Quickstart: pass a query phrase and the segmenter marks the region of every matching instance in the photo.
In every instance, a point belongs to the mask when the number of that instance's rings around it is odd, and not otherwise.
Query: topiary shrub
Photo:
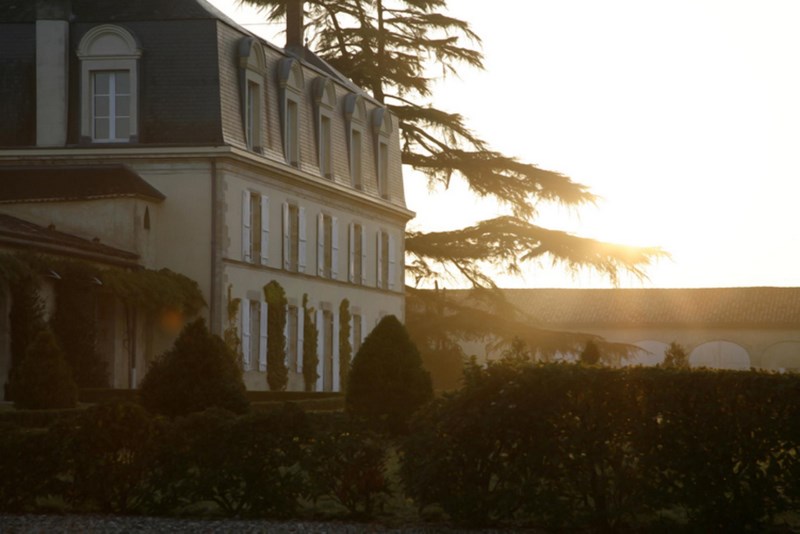
[[[366,339],[353,360],[345,403],[347,412],[356,417],[366,419],[374,429],[392,432],[403,432],[411,415],[434,396],[430,376],[423,368],[419,351],[410,338],[406,329],[393,314],[384,317]]]
[[[211,407],[218,407],[237,413],[245,413],[249,406],[241,373],[236,362],[236,357],[222,339],[210,333],[203,319],[199,319],[185,326],[172,348],[152,363],[141,385],[140,393],[143,404],[149,411],[174,417],[204,410]]]
[[[34,339],[27,349],[25,357],[13,375],[11,388],[15,399],[15,407],[23,409],[45,409],[74,408],[77,404],[78,390],[68,365],[54,335],[48,330],[43,330]]]
[[[339,357],[340,361],[339,372],[340,387],[342,391],[346,391],[348,382],[352,355],[352,347],[350,339],[351,335],[351,324],[352,316],[350,312],[350,305],[348,299],[343,299],[340,304],[339,311]]]
[[[313,323],[314,312],[314,308],[308,306],[308,296],[304,293],[302,304],[302,311],[304,319],[303,326],[303,365],[302,369],[304,382],[305,391],[314,391],[317,380],[320,376],[316,373],[319,360],[317,352],[318,340],[318,333],[317,326]]]
[[[38,333],[46,327],[44,317],[44,304],[38,292],[38,280],[33,276],[28,275],[19,277],[9,284],[9,291],[11,299],[11,306],[9,316],[10,353],[11,359],[10,376],[14,375],[18,367],[24,359],[27,350]],[[5,400],[14,400],[10,384],[6,384]]]
[[[268,307],[267,322],[267,383],[270,391],[282,391],[286,388],[288,381],[288,369],[285,362],[286,356],[286,338],[285,333],[287,302],[285,292],[279,283],[273,280],[264,286],[263,290]]]

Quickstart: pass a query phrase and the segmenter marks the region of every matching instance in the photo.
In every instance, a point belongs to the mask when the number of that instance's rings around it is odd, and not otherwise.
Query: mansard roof
[[[74,22],[116,22],[134,20],[144,21],[153,20],[198,20],[219,19],[235,26],[235,22],[204,0],[140,0],[125,2],[113,2],[106,0],[72,0],[68,2],[61,0],[51,0],[51,10],[68,5],[74,15]],[[32,22],[37,19],[37,1],[27,0],[0,0],[0,20],[11,22]]]
[[[16,249],[30,250],[37,252],[73,256],[108,263],[132,266],[136,265],[139,257],[137,254],[103,244],[96,240],[89,240],[67,233],[56,230],[55,227],[44,227],[7,214],[0,213],[0,246]]]
[[[163,201],[166,197],[132,170],[124,165],[99,165],[95,166],[48,166],[0,167],[0,203],[88,200],[111,198],[134,197],[157,201]]]

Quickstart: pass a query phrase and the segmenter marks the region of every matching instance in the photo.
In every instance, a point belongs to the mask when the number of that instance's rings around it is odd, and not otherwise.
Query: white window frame
[[[372,122],[376,184],[378,196],[386,200],[390,200],[390,142],[393,129],[392,114],[386,108],[377,108],[372,111]]]
[[[263,152],[264,142],[263,138],[265,121],[264,105],[266,69],[266,61],[263,49],[256,39],[248,36],[241,39],[239,46],[240,100],[242,115],[242,125],[245,143],[249,150],[259,153]]]
[[[299,62],[293,58],[285,58],[278,62],[278,75],[280,108],[281,128],[285,159],[288,164],[294,167],[300,167],[300,138],[301,140],[300,129],[302,123],[301,110],[301,104],[303,100],[304,84],[303,72]]]
[[[242,201],[242,260],[249,263],[258,263],[264,266],[268,265],[269,255],[269,196],[248,190],[243,190]],[[254,215],[260,217],[258,233],[253,227]],[[253,203],[257,203],[258,211],[253,213]],[[259,252],[258,258],[255,258],[253,253],[257,248]]]
[[[396,286],[397,270],[397,258],[396,241],[391,233],[384,230],[379,230],[376,234],[376,287],[383,289],[394,290]]]
[[[306,268],[306,225],[305,208],[294,203],[288,202],[282,203],[283,237],[283,248],[282,246],[283,266],[285,271],[304,273]],[[298,226],[296,233],[292,231],[294,223]],[[293,209],[296,210],[297,217],[292,217]],[[292,239],[294,233],[297,237],[296,240]]]
[[[360,95],[352,94],[347,94],[344,100],[344,112],[347,136],[348,156],[350,168],[350,175],[352,187],[358,190],[363,190],[363,164],[364,144],[366,125],[366,107],[363,99]]]
[[[348,231],[348,251],[349,255],[348,270],[348,282],[359,285],[366,285],[366,278],[367,274],[366,267],[367,263],[366,242],[366,235],[363,224],[356,222],[351,222]]]
[[[338,279],[338,218],[324,213],[319,213],[317,223],[317,272],[318,276],[335,280]],[[325,239],[327,235],[330,235],[330,240]]]
[[[132,34],[125,29],[118,26],[105,24],[97,26],[91,29],[82,37],[77,50],[77,55],[80,61],[80,93],[81,141],[95,143],[134,143],[138,141],[139,134],[138,123],[138,69],[141,50]],[[129,135],[123,138],[110,136],[106,139],[96,138],[94,130],[94,73],[103,72],[127,72],[129,76]]]
[[[335,86],[329,78],[321,76],[314,80],[312,87],[312,94],[315,116],[315,130],[318,153],[318,162],[321,176],[328,179],[334,180],[333,165],[333,119],[336,103],[336,97]]]

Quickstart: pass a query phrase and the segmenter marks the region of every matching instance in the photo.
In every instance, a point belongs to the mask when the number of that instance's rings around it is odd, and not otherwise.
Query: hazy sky
[[[793,0],[604,0],[499,0],[490,4],[473,0],[449,0],[450,14],[469,21],[483,40],[486,72],[468,70],[441,83],[434,101],[443,109],[462,113],[476,132],[502,152],[570,176],[603,198],[597,207],[587,206],[572,214],[558,209],[548,210],[536,223],[603,240],[664,247],[673,256],[649,270],[649,281],[622,280],[623,287],[683,287],[767,285],[800,286],[800,30],[800,2]],[[406,177],[408,206],[419,213],[410,228],[445,229],[466,225],[474,215],[495,216],[497,208],[451,192],[448,203],[427,192],[422,180],[410,174]],[[608,281],[589,272],[571,278],[547,265],[529,270],[523,279],[501,279],[503,286],[605,287]],[[233,0],[210,1],[247,25],[260,20],[252,10],[232,11]],[[442,206],[459,206],[443,217]]]

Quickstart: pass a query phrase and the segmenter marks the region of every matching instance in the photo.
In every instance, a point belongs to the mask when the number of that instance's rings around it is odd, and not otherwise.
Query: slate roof
[[[508,301],[530,316],[534,325],[545,328],[581,327],[610,328],[681,326],[679,327],[779,327],[800,328],[800,287],[743,287],[737,288],[641,289],[502,289]],[[460,291],[447,292],[458,296]]]
[[[164,195],[148,183],[131,169],[123,165],[100,165],[96,166],[50,166],[28,167],[0,167],[0,204],[7,203],[46,201],[86,200],[125,197],[137,197],[160,201],[165,199]]]
[[[4,245],[14,248],[32,249],[36,251],[77,256],[116,264],[135,265],[139,257],[137,254],[103,244],[98,241],[85,239],[71,234],[59,231],[52,227],[45,227],[5,214],[0,213],[0,246]]]

